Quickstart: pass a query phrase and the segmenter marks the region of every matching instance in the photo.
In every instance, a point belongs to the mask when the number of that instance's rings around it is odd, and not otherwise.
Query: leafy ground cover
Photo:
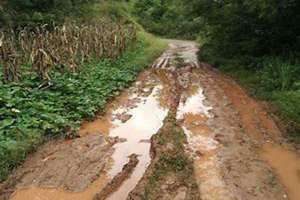
[[[268,59],[260,70],[254,70],[244,67],[239,67],[233,64],[224,65],[220,65],[220,70],[232,76],[248,90],[251,95],[262,100],[270,103],[272,112],[282,120],[280,124],[287,132],[290,137],[288,138],[297,144],[300,144],[300,83],[299,72],[300,68],[299,64],[289,64],[291,67],[286,67],[287,63],[276,61],[278,66],[270,66],[270,65],[275,62]],[[282,69],[275,70],[279,65]]]
[[[52,76],[53,85],[48,88],[40,88],[40,81],[33,72],[27,72],[22,81],[18,83],[5,84],[0,81],[0,181],[4,180],[10,172],[24,160],[28,153],[32,152],[39,145],[49,138],[64,136],[70,137],[75,135],[83,119],[89,118],[93,118],[95,114],[103,109],[106,103],[110,98],[119,94],[119,91],[130,85],[131,82],[135,80],[136,75],[143,69],[157,56],[163,51],[166,46],[165,42],[156,39],[150,35],[143,33],[139,33],[138,41],[136,45],[127,51],[117,61],[112,61],[107,59],[99,60],[95,60],[85,65],[79,73],[68,73],[53,69]]]

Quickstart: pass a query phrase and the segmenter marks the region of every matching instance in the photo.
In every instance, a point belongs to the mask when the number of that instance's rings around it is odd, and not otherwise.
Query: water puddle
[[[17,190],[12,196],[12,200],[60,200],[92,200],[94,196],[100,192],[113,178],[121,172],[125,164],[129,163],[129,156],[133,154],[137,155],[139,161],[129,178],[122,183],[120,187],[107,198],[113,200],[121,200],[126,199],[128,195],[134,188],[145,172],[151,161],[150,152],[151,143],[150,142],[151,137],[162,127],[163,121],[167,115],[168,111],[166,103],[160,101],[165,99],[161,95],[165,95],[164,86],[160,85],[158,80],[145,76],[142,81],[135,82],[136,84],[106,107],[108,107],[104,115],[92,122],[84,122],[79,133],[82,138],[91,134],[102,134],[107,137],[118,138],[118,142],[113,145],[113,152],[109,162],[99,176],[95,177],[95,181],[91,184],[82,192],[69,192],[61,188],[41,188],[34,185],[27,188]]]
[[[212,107],[205,105],[205,97],[203,93],[203,89],[198,86],[197,87],[193,86],[187,92],[186,97],[183,96],[178,109],[177,118],[182,123],[182,127],[187,137],[188,143],[187,149],[193,157],[195,173],[202,199],[209,200],[214,200],[222,198],[225,199],[233,199],[227,190],[218,166],[217,149],[218,151],[219,143],[214,138],[213,132],[210,129],[206,124],[207,120],[212,116],[210,112]]]
[[[281,182],[285,187],[286,190],[288,194],[288,198],[291,200],[299,200],[300,198],[300,157],[295,153],[286,149],[282,146],[275,144],[270,143],[266,143],[263,147],[261,153],[262,158],[274,169]]]
[[[113,122],[116,127],[111,130],[109,135],[112,137],[119,137],[125,141],[114,146],[115,150],[112,157],[113,161],[113,167],[108,171],[108,175],[112,178],[122,171],[123,166],[129,161],[128,155],[137,154],[139,162],[129,179],[125,181],[119,189],[107,198],[117,200],[126,199],[129,193],[135,186],[142,177],[151,161],[150,154],[150,145],[151,147],[150,138],[162,127],[164,119],[167,115],[168,110],[161,108],[158,99],[158,93],[162,90],[162,86],[155,86],[153,89],[151,94],[147,97],[143,97],[137,107],[126,112],[127,115],[132,116],[125,124],[117,120]],[[122,113],[123,109],[119,109],[114,113]]]
[[[213,108],[205,105],[204,102],[206,98],[205,97],[203,93],[203,89],[198,87],[195,93],[195,87],[192,87],[190,94],[193,94],[186,99],[180,102],[177,114],[177,118],[180,119],[182,119],[185,113],[186,114],[192,114],[196,115],[198,114],[202,114],[208,117],[210,117],[210,113],[208,112]]]
[[[99,189],[104,188],[108,181],[108,177],[104,174],[104,175],[100,176],[94,183],[83,192],[77,192],[79,193],[72,192],[68,192],[62,189],[58,189],[54,188],[53,189],[45,188],[34,187],[23,189],[18,191],[13,195],[11,199],[14,200],[92,200],[94,196],[98,191],[99,193]]]

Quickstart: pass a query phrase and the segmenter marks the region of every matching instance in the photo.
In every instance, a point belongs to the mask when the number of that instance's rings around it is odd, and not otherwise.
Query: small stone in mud
[[[149,88],[145,88],[144,87],[143,92],[147,92],[146,93],[151,91],[151,89]]]
[[[202,152],[198,151],[195,152],[198,157],[203,157],[204,155]]]
[[[122,123],[126,123],[130,118],[131,120],[132,115],[128,114],[122,114],[124,115],[120,115],[119,118],[120,119]]]
[[[224,135],[220,134],[216,134],[214,138],[215,140],[221,143],[222,142],[222,138],[224,138]]]
[[[149,139],[143,139],[145,140],[140,140],[140,143],[151,143],[151,140]]]
[[[109,140],[110,144],[123,143],[127,141],[125,138],[114,137],[114,139],[113,137],[110,141]]]

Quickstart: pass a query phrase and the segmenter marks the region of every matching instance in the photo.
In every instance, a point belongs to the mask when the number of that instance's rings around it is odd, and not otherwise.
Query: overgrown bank
[[[290,0],[279,2],[275,0],[266,0],[260,1],[256,0],[242,1],[234,0],[222,1],[200,0],[184,0],[180,1],[176,0],[159,1],[151,0],[136,1],[134,9],[139,20],[149,31],[169,37],[197,39],[201,47],[200,56],[200,60],[211,64],[234,76],[243,83],[258,97],[271,102],[274,106],[284,125],[294,140],[300,140],[300,85],[300,64],[299,59],[300,45],[300,16],[299,11],[300,5],[299,1]]]
[[[219,65],[218,68],[235,79],[248,90],[251,95],[261,100],[269,103],[269,111],[277,116],[278,124],[288,133],[290,140],[299,144],[300,142],[300,92],[299,71],[300,67],[299,64],[290,66],[280,60],[279,63],[269,61],[269,65],[273,64],[275,69],[269,68],[267,63],[263,69],[255,70],[235,65]],[[287,89],[285,85],[290,85]]]
[[[30,74],[26,74],[21,82],[5,84],[0,82],[0,153],[0,180],[4,180],[10,171],[12,170],[23,161],[28,153],[33,150],[46,139],[55,136],[74,136],[83,118],[93,118],[97,112],[102,109],[109,98],[119,94],[120,90],[128,86],[135,78],[139,71],[143,69],[157,56],[163,51],[166,46],[164,42],[144,33],[139,33],[136,45],[127,50],[121,57],[114,61],[108,59],[94,60],[88,63],[79,71],[75,73],[63,73],[58,70],[51,71],[51,76],[53,84],[47,88],[40,88],[40,81],[35,73]]]

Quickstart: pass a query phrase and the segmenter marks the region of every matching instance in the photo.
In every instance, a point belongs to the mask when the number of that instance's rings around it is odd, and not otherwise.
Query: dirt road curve
[[[0,199],[27,200],[91,200],[104,199],[117,200],[156,199],[177,200],[192,199],[215,200],[278,200],[283,199],[300,200],[300,158],[293,148],[285,142],[277,126],[260,104],[248,96],[240,86],[205,63],[198,62],[196,54],[198,49],[194,43],[181,41],[170,41],[169,49],[155,61],[151,68],[141,73],[136,82],[108,105],[104,113],[92,122],[83,122],[78,139],[54,141],[47,143],[31,156],[27,160],[8,180],[0,186]]]

